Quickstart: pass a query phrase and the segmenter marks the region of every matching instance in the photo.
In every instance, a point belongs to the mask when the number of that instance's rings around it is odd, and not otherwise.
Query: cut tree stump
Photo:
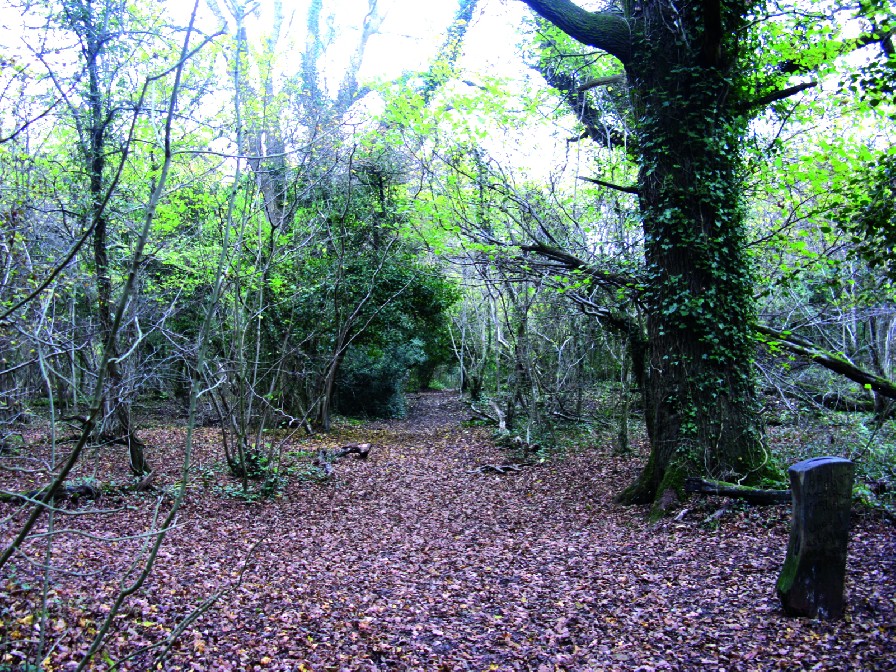
[[[842,616],[844,608],[844,586],[854,466],[851,461],[836,457],[820,457],[801,462],[789,468],[793,506],[791,531],[786,558],[777,583],[777,592],[786,615],[837,620]]]

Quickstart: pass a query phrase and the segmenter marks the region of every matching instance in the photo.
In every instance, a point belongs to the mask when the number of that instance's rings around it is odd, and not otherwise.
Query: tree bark
[[[647,310],[646,416],[652,452],[640,479],[619,497],[626,503],[652,503],[671,491],[682,496],[685,476],[696,475],[748,482],[756,480],[766,463],[759,430],[754,375],[754,358],[752,278],[745,247],[745,232],[739,195],[739,146],[748,122],[737,94],[743,90],[737,40],[751,2],[674,4],[666,0],[648,0],[629,6],[625,16],[609,12],[589,12],[566,0],[524,0],[531,8],[576,39],[616,56],[625,66],[636,127],[639,168],[638,197],[644,235],[646,275],[642,297]]]
[[[800,462],[789,469],[793,499],[793,518],[787,555],[777,583],[777,592],[787,615],[835,619],[842,616],[844,607],[844,588],[853,479],[853,463],[846,459],[834,457],[821,457]]]
[[[78,16],[71,15],[75,31],[81,34],[86,46],[89,117],[88,140],[86,161],[88,165],[90,202],[89,215],[93,229],[93,247],[97,296],[97,309],[101,339],[110,354],[108,361],[107,417],[103,427],[103,435],[112,438],[122,438],[128,446],[130,470],[137,476],[149,472],[144,451],[144,445],[135,432],[130,421],[130,409],[123,393],[123,379],[120,372],[116,336],[113,332],[112,301],[112,286],[107,249],[108,225],[105,213],[106,199],[103,181],[107,149],[106,136],[111,117],[105,108],[100,79],[100,60],[105,37],[99,33],[89,4],[82,8]]]
[[[540,15],[575,39],[587,45],[596,47],[618,58],[623,64],[627,64],[632,57],[633,51],[632,31],[629,21],[622,15],[610,12],[589,12],[576,5],[569,0],[522,0]]]

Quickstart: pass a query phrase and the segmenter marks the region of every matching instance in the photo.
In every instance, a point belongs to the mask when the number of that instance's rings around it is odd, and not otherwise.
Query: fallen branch
[[[685,491],[689,493],[709,494],[745,500],[749,503],[757,505],[771,505],[791,502],[791,493],[790,489],[782,490],[766,490],[719,481],[713,481],[692,477],[685,480]]]
[[[776,330],[766,325],[757,325],[756,329],[765,339],[769,346],[777,346],[804,357],[867,388],[887,398],[896,399],[896,383],[880,376],[875,375],[860,368],[840,355],[822,348],[790,332]]]
[[[328,454],[327,449],[320,449],[317,454],[316,458],[312,464],[323,471],[323,478],[326,479],[330,478],[334,472],[334,468]]]
[[[139,493],[141,492],[145,492],[153,488],[153,481],[155,473],[154,471],[150,471],[136,484],[130,488],[131,491]]]
[[[534,463],[527,462],[525,463],[521,463],[505,464],[501,465],[497,464],[488,464],[482,465],[467,472],[471,474],[478,473],[483,474],[493,472],[501,474],[505,474],[511,472],[520,472],[523,467],[533,466]]]
[[[42,488],[22,493],[0,492],[0,502],[15,503],[22,503],[31,502],[39,499],[56,502],[68,500],[77,501],[81,499],[99,499],[101,493],[99,489],[93,486],[84,484],[64,485],[57,488],[48,498],[49,488]]]
[[[537,443],[530,443],[526,441],[518,435],[514,436],[506,435],[498,440],[496,446],[500,448],[511,449],[519,451],[524,454],[532,454],[536,453],[542,449],[541,445]]]
[[[350,454],[356,454],[360,460],[366,460],[372,447],[372,444],[366,443],[354,444],[344,446],[336,451],[333,456],[334,459],[342,458]]]
[[[352,444],[344,446],[331,452],[324,448],[319,449],[313,462],[312,466],[323,472],[319,479],[326,480],[332,477],[335,472],[333,461],[351,454],[357,455],[359,459],[366,460],[373,445],[365,442],[361,444]]]
[[[21,493],[9,492],[0,492],[0,502],[13,503],[19,503],[32,502],[36,500],[59,502],[68,500],[76,502],[82,499],[89,500],[99,500],[103,495],[139,493],[151,490],[155,472],[151,471],[135,484],[116,487],[108,485],[94,485],[86,483],[70,484],[63,484],[50,494],[49,486]]]
[[[501,422],[501,416],[493,416],[481,409],[476,407],[475,404],[471,403],[470,408],[476,419],[491,423],[500,426]]]

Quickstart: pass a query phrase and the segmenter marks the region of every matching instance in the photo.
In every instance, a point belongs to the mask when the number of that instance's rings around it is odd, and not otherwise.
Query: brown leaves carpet
[[[464,407],[450,394],[416,395],[408,421],[372,423],[318,439],[313,448],[363,441],[376,444],[368,460],[340,459],[333,483],[317,484],[294,480],[280,498],[250,505],[225,495],[197,468],[185,506],[146,585],[128,601],[93,668],[136,670],[627,670],[896,670],[896,589],[894,583],[896,536],[891,525],[857,511],[850,546],[846,618],[834,623],[784,617],[773,590],[788,538],[789,507],[735,507],[715,521],[706,520],[725,503],[718,499],[692,503],[684,518],[649,527],[642,510],[615,506],[612,497],[636,475],[638,464],[596,448],[504,475],[468,473],[479,464],[505,462],[509,457],[492,445],[485,430],[460,427]],[[82,654],[146,539],[106,542],[70,533],[56,538],[49,589],[50,617],[46,623],[46,670],[69,670]],[[36,651],[44,542],[34,541],[0,580],[0,670],[26,669],[22,661]],[[126,509],[107,515],[57,517],[56,525],[109,539],[146,530],[159,502],[156,497],[130,497],[121,502],[101,502],[101,507]],[[179,429],[143,431],[162,484],[174,482],[184,434]],[[223,589],[220,599],[184,630],[163,662],[140,648],[164,640],[207,597]],[[218,433],[209,429],[199,434],[196,460],[207,467],[220,460]],[[3,504],[0,515],[13,515],[13,505]],[[227,482],[226,474],[216,472],[212,481]]]

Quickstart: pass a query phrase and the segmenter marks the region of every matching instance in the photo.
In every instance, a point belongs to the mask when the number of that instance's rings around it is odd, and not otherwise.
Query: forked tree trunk
[[[107,150],[106,135],[111,118],[105,104],[100,78],[100,62],[105,36],[100,34],[93,11],[89,5],[78,6],[80,13],[70,14],[74,29],[82,38],[86,46],[88,85],[89,123],[86,161],[88,165],[90,201],[89,218],[93,227],[93,245],[100,337],[105,347],[109,349],[107,403],[109,410],[103,429],[104,438],[125,442],[128,448],[130,470],[139,477],[150,471],[145,458],[144,445],[134,431],[130,418],[130,410],[124,392],[112,313],[112,285],[107,251],[108,239],[104,182],[104,175]]]

